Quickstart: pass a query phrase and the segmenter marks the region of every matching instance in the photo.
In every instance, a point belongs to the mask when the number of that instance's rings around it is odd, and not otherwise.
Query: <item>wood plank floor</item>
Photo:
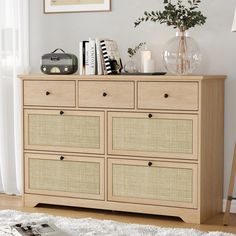
[[[218,215],[212,219],[203,224],[199,225],[193,224],[187,224],[178,218],[158,216],[142,214],[125,213],[119,212],[107,211],[86,209],[71,207],[66,207],[47,205],[40,205],[34,208],[23,207],[22,201],[21,197],[2,195],[0,193],[0,209],[12,209],[27,212],[34,212],[45,213],[53,215],[77,218],[87,218],[89,217],[97,219],[105,219],[112,220],[129,223],[145,224],[154,225],[162,227],[190,228],[194,228],[203,231],[220,231],[234,233],[236,234],[236,214],[231,214],[229,226],[222,226],[223,214]]]

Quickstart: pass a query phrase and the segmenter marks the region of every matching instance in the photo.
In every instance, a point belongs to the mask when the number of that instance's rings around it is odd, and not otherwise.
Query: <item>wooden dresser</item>
[[[83,77],[75,75],[69,76],[24,75],[19,77],[23,80],[24,148],[24,202],[26,206],[34,206],[39,203],[43,203],[122,211],[136,212],[163,215],[177,216],[190,223],[200,223],[222,211],[223,183],[224,109],[224,76],[103,76]]]

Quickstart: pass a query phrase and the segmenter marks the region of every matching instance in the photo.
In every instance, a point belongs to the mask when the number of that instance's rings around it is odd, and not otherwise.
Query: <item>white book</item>
[[[79,42],[79,73],[80,75],[84,75],[83,60],[83,42]]]
[[[89,56],[90,46],[89,42],[86,42],[85,45],[85,75],[90,75],[89,60]]]
[[[96,46],[96,57],[97,73],[98,75],[102,75],[103,74],[102,65],[101,50],[100,41],[97,37],[95,40]]]
[[[91,38],[89,38],[89,54],[88,58],[89,68],[89,75],[95,75],[95,64],[96,60],[95,53],[95,40]]]

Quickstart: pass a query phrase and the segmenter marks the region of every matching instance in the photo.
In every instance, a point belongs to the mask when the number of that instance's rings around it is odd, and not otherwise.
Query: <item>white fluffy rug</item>
[[[202,232],[192,229],[164,228],[146,225],[129,224],[121,223],[113,221],[105,220],[97,220],[88,218],[84,219],[77,219],[61,217],[56,217],[49,215],[37,213],[27,213],[10,210],[4,210],[0,212],[0,226],[8,225],[12,225],[17,223],[36,222],[50,222],[55,224],[59,228],[63,230],[72,236],[232,236],[236,234],[229,234],[221,232]],[[9,234],[4,233],[0,233],[0,236],[7,235]]]

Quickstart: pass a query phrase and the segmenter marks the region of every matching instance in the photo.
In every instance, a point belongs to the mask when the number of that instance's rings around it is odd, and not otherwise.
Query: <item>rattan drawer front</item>
[[[194,110],[192,111],[198,110],[198,97],[199,99],[198,90],[198,82],[138,82],[138,109],[159,109],[182,110]]]
[[[33,150],[60,151],[78,152],[97,153],[104,154],[104,112],[66,111],[60,111],[56,110],[52,111],[40,110],[25,110],[25,148]]]
[[[108,179],[108,200],[113,201],[138,203],[145,204],[173,206],[193,208],[197,208],[197,164],[175,163],[155,162],[139,161],[125,160],[109,159],[108,170],[109,174]]]
[[[104,200],[104,160],[101,158],[90,158],[63,156],[50,155],[36,154],[25,154],[25,171],[26,175],[25,192],[28,193],[45,194],[47,195],[64,196],[85,198],[96,199],[100,199]]]
[[[108,114],[108,153],[116,155],[129,155],[146,156],[187,159],[197,159],[198,125],[198,120],[197,115],[173,114],[162,114],[154,113],[150,114],[144,113],[122,113],[112,112]]]
[[[79,107],[87,107],[108,108],[130,108],[130,109],[134,108],[134,82],[117,82],[95,81],[79,81],[78,86],[78,97],[79,95],[78,101]]]
[[[27,106],[56,106],[71,107],[75,107],[76,96],[75,95],[76,85],[75,81],[24,81],[24,105]]]

